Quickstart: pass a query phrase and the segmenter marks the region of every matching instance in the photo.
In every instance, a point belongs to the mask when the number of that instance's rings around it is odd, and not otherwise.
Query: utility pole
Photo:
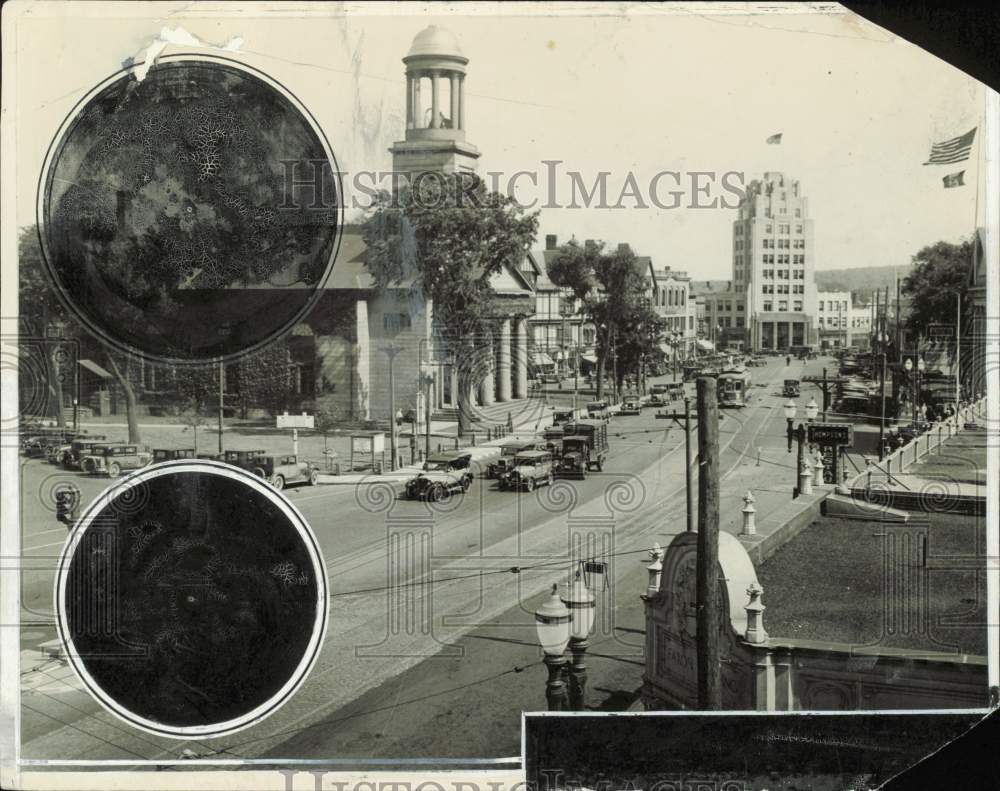
[[[220,360],[218,372],[219,378],[218,407],[218,452],[220,456],[224,453],[223,446],[224,399],[225,371],[224,362]]]
[[[394,361],[395,357],[402,349],[394,345],[390,345],[382,349],[387,355],[389,362],[389,412],[390,434],[390,448],[391,454],[390,467],[390,471],[395,471],[398,459],[397,452],[397,434],[394,378]]]
[[[690,398],[685,397],[685,408],[683,413],[673,412],[669,414],[660,413],[660,417],[668,418],[685,430],[686,486],[686,495],[687,515],[686,528],[687,532],[695,532],[694,521],[693,496],[693,470],[691,436],[691,421]],[[680,421],[683,417],[683,427]]]
[[[432,387],[435,381],[434,375],[427,372],[424,376],[424,382],[426,387],[425,402],[425,462],[429,458],[431,449],[431,423],[432,407],[431,403]]]
[[[960,383],[960,361],[961,339],[961,305],[962,295],[960,290],[956,295],[957,305],[956,332],[955,369],[955,410],[956,422],[958,419],[961,398]]]
[[[721,710],[721,696],[718,549],[719,511],[719,479],[718,408],[715,378],[699,376],[697,385],[699,460],[699,506],[697,556],[697,659],[699,708],[703,710]]]

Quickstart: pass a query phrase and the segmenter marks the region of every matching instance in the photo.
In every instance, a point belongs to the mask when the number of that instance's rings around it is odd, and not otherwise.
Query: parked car
[[[26,456],[35,458],[40,457],[45,457],[50,448],[63,445],[69,443],[77,436],[77,432],[61,429],[43,429],[38,433],[21,440],[22,450]]]
[[[553,457],[550,452],[543,450],[533,450],[522,453],[515,457],[513,469],[500,482],[501,488],[522,489],[530,491],[542,483],[553,484],[555,477],[555,471]]]
[[[607,402],[602,400],[588,403],[587,408],[587,414],[590,419],[597,419],[610,420],[610,410]]]
[[[319,469],[315,464],[299,460],[295,455],[278,456],[262,455],[255,458],[256,465],[253,472],[268,481],[275,489],[280,490],[289,484],[306,483],[313,486],[318,483]]]
[[[405,486],[405,495],[407,499],[427,499],[433,501],[440,501],[452,493],[459,491],[464,492],[468,490],[474,477],[471,468],[471,454],[463,451],[445,451],[429,455],[422,471],[416,476],[408,481]]]
[[[641,398],[637,395],[625,395],[618,414],[625,415],[641,415],[642,407]]]
[[[84,457],[81,464],[83,471],[93,475],[107,475],[112,478],[117,478],[124,471],[139,469],[148,465],[152,457],[148,450],[137,445],[119,444],[112,444],[95,447],[90,454]]]
[[[81,469],[82,461],[84,457],[94,454],[96,448],[106,446],[114,443],[108,443],[103,435],[92,435],[85,439],[79,438],[73,440],[69,447],[64,451],[60,460],[62,466],[66,469]]]
[[[666,404],[669,397],[669,385],[659,383],[651,386],[648,402],[651,406],[662,406]]]
[[[556,410],[553,412],[552,425],[559,426],[574,419],[574,410],[570,409],[571,410]]]
[[[785,379],[781,396],[791,398],[800,396],[800,382],[796,379]]]
[[[263,449],[253,449],[251,450],[229,450],[225,451],[221,460],[232,465],[248,471],[252,471],[259,466],[255,460],[266,455],[267,451]]]
[[[501,457],[487,465],[486,477],[492,479],[499,479],[509,472],[515,457],[522,452],[536,449],[542,442],[535,438],[530,439],[515,439],[506,441],[501,444]]]
[[[153,449],[152,454],[154,464],[155,463],[179,459],[190,459],[196,457],[196,453],[194,448],[186,448],[182,449]]]

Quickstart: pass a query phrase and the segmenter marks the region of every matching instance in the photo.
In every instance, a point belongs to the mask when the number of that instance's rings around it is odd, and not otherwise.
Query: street
[[[643,577],[648,548],[685,529],[683,431],[649,406],[638,416],[615,417],[610,424],[610,456],[603,472],[527,492],[500,491],[495,482],[477,475],[471,490],[435,505],[398,498],[396,488],[382,482],[352,486],[297,487],[285,492],[314,528],[325,558],[332,600],[326,643],[316,666],[298,694],[266,722],[210,744],[212,749],[232,749],[233,755],[258,756],[384,681],[431,657],[462,661],[451,644],[466,631],[504,615],[506,626],[533,643],[535,596],[554,582],[568,582],[583,558],[608,561],[606,589],[599,593],[595,640],[607,639],[602,651],[642,659],[642,636],[615,629],[616,594],[629,574]],[[798,362],[775,357],[753,372],[753,396],[747,408],[726,410],[719,431],[723,475],[721,529],[737,532],[742,493],[753,487],[763,510],[767,507],[763,492],[789,493],[772,498],[774,504],[790,499],[795,457],[787,453],[781,380],[819,372],[828,361]],[[24,754],[42,756],[56,742],[65,756],[99,755],[111,758],[176,756],[185,745],[124,730],[78,688],[73,677],[39,685],[28,671],[25,683]],[[37,460],[25,460],[23,469],[24,533],[22,651],[29,651],[54,636],[51,615],[52,572],[67,531],[42,506],[47,491],[59,480],[73,479],[89,502],[109,482],[59,470]],[[800,406],[816,395],[804,386]],[[685,386],[693,401],[694,383]],[[682,409],[682,401],[667,410]]]

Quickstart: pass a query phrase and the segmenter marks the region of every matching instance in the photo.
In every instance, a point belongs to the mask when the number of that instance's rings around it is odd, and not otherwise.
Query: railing
[[[906,488],[897,476],[903,474],[905,470],[941,447],[944,442],[962,432],[966,423],[974,423],[986,414],[986,399],[983,398],[960,409],[956,415],[934,424],[925,432],[916,436],[908,443],[902,446],[885,457],[880,465],[870,460],[866,460],[866,468],[860,471],[847,485],[851,488],[863,487],[870,488],[873,476],[872,467],[884,474],[887,481],[893,481]]]

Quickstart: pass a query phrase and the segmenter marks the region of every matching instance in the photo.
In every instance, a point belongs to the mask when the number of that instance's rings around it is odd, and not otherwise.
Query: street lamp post
[[[795,484],[793,490],[793,499],[798,497],[800,493],[799,479],[803,465],[803,451],[804,445],[807,440],[807,427],[801,423],[795,428],[794,421],[797,411],[797,405],[790,399],[784,406],[783,410],[787,423],[786,433],[787,437],[787,451],[791,453],[793,440],[797,442],[797,461],[795,469]],[[806,407],[806,413],[807,421],[811,423],[818,414],[819,408],[813,398]]]
[[[567,595],[561,599],[571,614],[569,647],[572,657],[572,663],[569,667],[569,698],[570,708],[576,712],[584,709],[587,675],[585,660],[585,654],[589,644],[588,638],[592,630],[595,618],[596,608],[595,596],[588,588],[578,572],[576,578]]]
[[[546,695],[549,711],[567,710],[566,684],[562,681],[567,661],[563,655],[570,638],[572,616],[569,610],[560,599],[557,592],[557,585],[553,584],[550,596],[535,613],[537,637],[544,653],[544,660],[548,673],[546,685]]]

